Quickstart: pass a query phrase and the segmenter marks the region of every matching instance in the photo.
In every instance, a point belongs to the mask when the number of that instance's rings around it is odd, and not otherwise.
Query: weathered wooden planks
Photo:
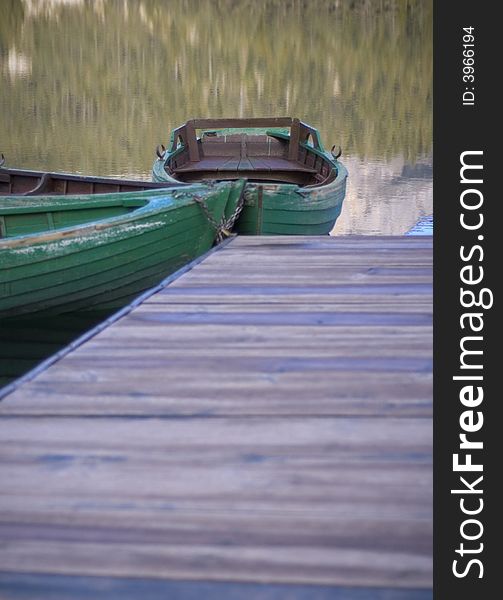
[[[349,238],[237,238],[119,321],[0,402],[0,479],[4,485],[0,500],[0,572],[63,575],[272,582],[349,587],[361,588],[402,588],[412,595],[431,585],[431,240],[416,238]]]
[[[48,600],[123,600],[153,599],[200,600],[368,600],[431,600],[432,596],[429,590],[400,589],[359,587],[355,588],[312,585],[273,584],[241,582],[213,582],[164,580],[131,578],[92,577],[5,573],[0,575],[0,592],[3,592],[2,600],[31,600],[34,596]]]

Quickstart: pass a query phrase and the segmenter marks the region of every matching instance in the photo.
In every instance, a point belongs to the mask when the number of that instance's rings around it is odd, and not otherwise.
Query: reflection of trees
[[[7,54],[8,49],[14,45],[19,37],[19,33],[23,22],[24,12],[22,0],[2,0],[0,7],[0,59]]]
[[[9,163],[39,164],[54,168],[76,168],[97,173],[148,171],[155,143],[166,140],[168,129],[193,116],[256,115],[294,114],[319,127],[327,144],[341,143],[345,151],[364,157],[384,157],[402,153],[411,161],[431,150],[432,36],[432,0],[304,0],[213,0],[177,0],[167,3],[156,0],[137,2],[86,3],[75,7],[63,5],[26,21],[18,49],[33,58],[32,78],[9,81],[0,94],[0,139],[9,141]],[[24,156],[15,154],[24,145]]]

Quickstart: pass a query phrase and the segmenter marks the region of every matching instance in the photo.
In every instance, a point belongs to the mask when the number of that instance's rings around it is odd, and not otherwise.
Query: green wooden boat
[[[72,311],[108,311],[122,307],[140,293],[158,283],[161,279],[209,249],[213,244],[224,215],[235,208],[244,192],[245,181],[199,184],[188,187],[159,185],[154,183],[4,169],[0,169],[0,319],[60,314]]]
[[[155,182],[176,182],[193,183],[198,181],[247,179],[244,207],[234,229],[240,234],[280,234],[313,235],[327,234],[332,230],[341,211],[346,189],[347,170],[338,159],[341,153],[326,152],[316,129],[294,118],[282,117],[277,118],[223,119],[201,119],[191,120],[172,131],[168,149],[161,145],[157,149],[157,159],[153,166],[152,176]]]

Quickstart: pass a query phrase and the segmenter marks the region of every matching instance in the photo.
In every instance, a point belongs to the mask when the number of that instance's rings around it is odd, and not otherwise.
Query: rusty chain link
[[[226,220],[224,216],[219,223],[215,220],[208,207],[204,199],[196,195],[193,197],[195,202],[199,204],[209,223],[212,225],[216,232],[216,239],[219,243],[232,234],[232,229],[242,211],[244,204],[245,196],[244,192],[242,192],[233,213]]]

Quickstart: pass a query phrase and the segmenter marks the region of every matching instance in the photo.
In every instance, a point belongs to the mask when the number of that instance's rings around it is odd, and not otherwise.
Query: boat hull
[[[342,177],[337,184],[308,190],[295,185],[289,185],[249,184],[245,192],[245,202],[241,216],[236,225],[236,232],[243,235],[325,235],[331,232],[341,212],[346,189],[346,177]]]
[[[302,188],[298,185],[284,184],[268,184],[250,183],[246,185],[244,206],[233,230],[242,235],[325,235],[330,233],[341,213],[346,190],[347,171],[342,164],[338,163],[339,174],[335,181],[326,186],[314,188]],[[153,170],[153,181],[175,181],[162,169]]]
[[[207,208],[215,221],[220,221],[229,203],[234,206],[243,188],[242,182],[227,182],[210,186],[196,185],[186,189],[137,192],[113,195],[137,200],[144,198],[149,201],[146,206],[129,214],[89,224],[54,231],[0,239],[0,319],[54,315],[77,311],[112,311],[122,307],[143,291],[157,284],[161,279],[208,250],[214,243],[216,231],[194,197],[203,198]],[[65,197],[58,202],[72,202],[71,198]]]

